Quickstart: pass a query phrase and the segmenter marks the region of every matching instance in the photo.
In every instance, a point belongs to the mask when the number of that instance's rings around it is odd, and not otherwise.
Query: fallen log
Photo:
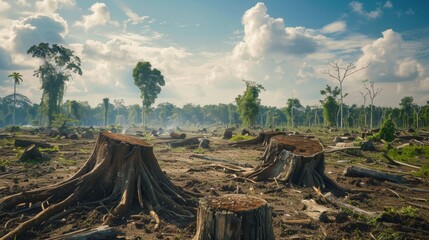
[[[358,150],[362,148],[361,147],[353,146],[346,147],[334,146],[328,146],[328,149],[323,152],[328,153],[330,153],[340,151],[344,151],[350,149],[354,149]]]
[[[319,194],[319,196],[332,204],[337,207],[340,208],[346,209],[353,212],[355,214],[364,216],[368,218],[372,218],[376,217],[379,213],[378,212],[374,212],[368,211],[362,209],[346,203],[342,201],[336,197],[330,192],[326,193],[328,194]]]
[[[199,141],[198,137],[191,137],[193,138],[181,139],[170,143],[171,148],[172,147],[181,147],[193,145],[197,145],[198,146],[200,142]]]
[[[258,198],[253,196],[238,194],[230,194],[218,197],[201,198],[198,210],[196,233],[193,240],[204,240],[208,239],[217,240],[253,240],[260,239],[271,240],[275,239],[272,224],[272,209],[264,199]]]
[[[171,132],[170,135],[171,138],[176,139],[184,139],[186,138],[186,134],[184,133],[178,134],[180,133]]]
[[[370,177],[382,180],[385,180],[397,183],[404,183],[405,179],[401,176],[399,175],[395,175],[378,171],[360,167],[356,166],[349,166],[344,170],[343,175],[351,177]]]
[[[260,132],[255,138],[247,140],[230,143],[228,145],[238,146],[249,145],[257,144],[268,145],[268,142],[269,144],[271,138],[278,135],[286,135],[286,132],[280,131],[268,131],[266,132]]]
[[[385,157],[391,164],[399,166],[400,165],[409,167],[417,169],[421,169],[422,168],[414,165],[409,164],[394,160],[385,153],[383,153],[383,157]]]
[[[401,188],[411,191],[416,192],[420,192],[429,193],[429,189],[416,188],[407,186],[402,184],[398,184],[385,181],[384,183],[392,186]]]
[[[24,148],[28,147],[32,145],[35,145],[36,147],[45,148],[51,148],[52,146],[50,144],[38,142],[30,140],[20,139],[15,139],[14,146],[16,147],[20,147]]]
[[[421,136],[406,135],[402,136],[396,136],[397,139],[404,140],[410,140],[414,139],[419,141],[423,141],[425,139],[423,138],[425,137]]]

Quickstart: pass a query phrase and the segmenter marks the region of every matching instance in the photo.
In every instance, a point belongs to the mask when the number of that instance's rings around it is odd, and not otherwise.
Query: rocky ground
[[[265,147],[261,145],[253,145],[237,147],[226,145],[231,141],[222,139],[222,129],[215,132],[199,133],[188,131],[182,131],[189,136],[208,137],[211,146],[207,149],[192,149],[185,147],[171,148],[168,143],[172,141],[168,136],[152,137],[146,134],[146,139],[154,145],[154,152],[162,169],[175,184],[189,191],[209,196],[237,193],[253,195],[264,199],[273,207],[273,222],[276,239],[426,239],[429,232],[429,188],[428,177],[415,174],[418,169],[411,167],[393,165],[382,156],[383,144],[376,145],[377,151],[346,150],[329,153],[325,152],[326,175],[333,180],[346,191],[346,196],[337,198],[341,201],[367,211],[375,213],[374,217],[368,217],[331,203],[319,195],[311,188],[290,187],[279,181],[255,182],[242,178],[220,162],[210,161],[192,157],[196,154],[243,164],[258,165]],[[50,137],[43,133],[22,131],[13,133],[4,132],[0,133],[0,198],[16,193],[56,183],[68,178],[80,168],[90,156],[95,144],[95,139]],[[112,206],[99,206],[94,208],[83,205],[70,210],[65,214],[49,220],[28,232],[23,239],[44,239],[85,228],[94,228],[101,224],[102,218]],[[127,219],[118,227],[119,233],[118,238],[129,239],[191,239],[195,233],[195,223],[179,227],[166,220],[162,220],[158,231],[153,231],[154,223],[148,214],[133,209]],[[54,147],[47,149],[41,149],[44,156],[49,156],[49,160],[20,162],[18,160],[24,149],[14,146],[14,139],[24,139],[47,143]],[[373,178],[343,176],[343,170],[350,165],[358,166],[403,176],[406,181],[399,184]],[[20,211],[23,205],[14,210],[0,212],[0,237],[37,212],[33,211],[24,212]],[[298,133],[314,136],[319,139],[327,150],[336,136],[343,136],[344,132],[332,132],[321,129],[297,129]],[[429,159],[420,155],[416,165],[421,166],[429,166]],[[142,215],[148,218],[135,218],[134,215]],[[396,142],[395,147],[405,142]],[[310,212],[315,205],[316,212]]]

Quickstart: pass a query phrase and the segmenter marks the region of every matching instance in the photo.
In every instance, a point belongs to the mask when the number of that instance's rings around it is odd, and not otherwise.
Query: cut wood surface
[[[193,240],[254,240],[259,239],[270,240],[274,239],[272,220],[272,209],[264,199],[258,198],[253,196],[238,194],[230,194],[218,197],[201,198],[198,210],[196,233]]]
[[[396,183],[404,183],[405,181],[404,177],[397,175],[387,173],[374,170],[360,167],[356,166],[349,166],[344,170],[343,175],[353,177],[370,177],[382,180],[385,180],[390,181]]]
[[[14,209],[17,205],[42,203],[49,199],[50,205],[34,216],[23,222],[0,239],[15,239],[30,229],[41,224],[53,216],[71,207],[88,202],[104,202],[113,204],[112,211],[103,218],[103,225],[114,225],[126,216],[129,209],[133,206],[133,202],[138,199],[140,206],[145,206],[155,220],[158,215],[165,219],[178,224],[193,221],[195,217],[197,203],[195,200],[196,194],[185,191],[173,184],[162,171],[154,154],[152,145],[140,139],[120,134],[116,134],[106,131],[101,133],[98,137],[93,153],[81,169],[68,179],[56,184],[4,197],[0,201],[0,214]]]

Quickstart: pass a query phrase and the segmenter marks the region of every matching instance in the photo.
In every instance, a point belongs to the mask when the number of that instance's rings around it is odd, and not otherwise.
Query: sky
[[[337,86],[338,82],[326,74],[334,61],[343,67],[352,62],[359,71],[345,79],[343,84],[344,92],[350,94],[344,99],[345,103],[362,105],[364,101],[360,92],[364,91],[362,80],[374,81],[376,88],[383,89],[374,101],[375,105],[396,107],[404,96],[413,96],[416,104],[426,104],[429,96],[429,2],[421,0],[356,1],[338,0],[323,1],[305,0],[274,0],[263,2],[247,0],[236,1],[224,0],[108,0],[104,1],[74,0],[0,0],[0,98],[13,93],[13,81],[7,76],[15,70],[23,75],[24,82],[17,86],[17,92],[26,95],[36,104],[41,100],[40,80],[32,74],[41,62],[25,53],[31,46],[43,42],[60,44],[71,49],[81,58],[83,76],[74,75],[67,83],[64,100],[70,99],[89,102],[93,106],[100,104],[103,98],[122,99],[128,104],[141,104],[140,93],[132,78],[132,70],[139,61],[148,61],[164,75],[166,83],[154,105],[168,101],[179,107],[187,103],[201,104],[233,103],[236,96],[243,93],[245,86],[242,80],[253,81],[263,85],[266,89],[260,96],[263,105],[284,107],[288,98],[298,98],[303,105],[320,105],[320,92],[326,85]]]

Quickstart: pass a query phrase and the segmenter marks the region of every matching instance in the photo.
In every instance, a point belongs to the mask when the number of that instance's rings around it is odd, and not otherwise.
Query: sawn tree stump
[[[275,178],[279,180],[283,180],[290,184],[292,184],[304,187],[321,187],[322,189],[329,187],[338,188],[336,184],[325,175],[324,150],[320,142],[316,140],[307,139],[302,136],[273,136],[263,155],[263,164],[259,165],[251,172],[245,176],[256,181],[261,181]]]
[[[262,240],[270,240],[274,239],[274,235],[272,225],[272,210],[265,200],[253,196],[238,194],[230,194],[219,197],[204,198],[200,200],[200,204],[198,209],[197,224],[197,229],[193,240],[251,240],[255,239]]]
[[[0,214],[6,211],[12,214],[17,205],[41,203],[43,210],[33,217],[24,217],[25,221],[0,239],[12,239],[50,219],[54,215],[79,204],[88,204],[92,205],[103,204],[112,207],[112,211],[105,215],[103,225],[113,225],[124,217],[135,201],[142,208],[147,210],[158,225],[160,221],[158,216],[168,220],[173,220],[177,223],[188,223],[195,219],[197,202],[194,194],[183,190],[173,184],[162,171],[153,152],[153,146],[142,140],[125,135],[112,133],[106,131],[99,134],[93,153],[81,169],[71,177],[63,182],[33,190],[12,195],[0,199]],[[47,199],[50,205],[46,206]]]

